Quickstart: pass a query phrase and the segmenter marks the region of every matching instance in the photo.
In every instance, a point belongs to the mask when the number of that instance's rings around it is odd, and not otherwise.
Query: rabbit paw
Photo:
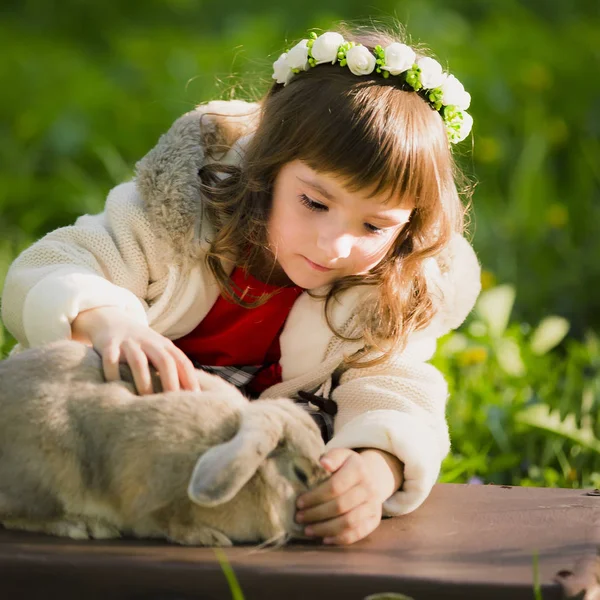
[[[115,526],[99,521],[87,522],[87,528],[90,538],[101,540],[106,539],[114,539],[121,538],[121,531]]]
[[[69,520],[65,520],[49,524],[48,532],[56,535],[73,539],[83,540],[90,539],[88,528],[86,523],[82,521]]]
[[[32,521],[25,519],[11,519],[2,521],[3,527],[7,529],[43,533],[63,537],[68,537],[72,539],[89,539],[89,535],[85,523],[78,521],[71,521],[67,520],[57,521]]]

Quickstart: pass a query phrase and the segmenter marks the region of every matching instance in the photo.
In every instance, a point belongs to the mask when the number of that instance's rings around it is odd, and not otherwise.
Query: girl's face
[[[387,195],[382,194],[369,198],[368,192],[350,192],[344,186],[344,180],[312,169],[302,161],[296,160],[283,165],[275,179],[270,217],[268,223],[268,240],[279,266],[294,284],[307,289],[319,287],[345,276],[366,273],[381,261],[408,220],[413,207],[409,202],[400,203],[391,201],[386,205]]]

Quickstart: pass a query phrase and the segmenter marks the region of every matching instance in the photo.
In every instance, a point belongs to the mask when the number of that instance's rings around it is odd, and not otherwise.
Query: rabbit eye
[[[308,478],[306,473],[298,467],[294,465],[294,473],[300,482],[306,485],[308,482]]]

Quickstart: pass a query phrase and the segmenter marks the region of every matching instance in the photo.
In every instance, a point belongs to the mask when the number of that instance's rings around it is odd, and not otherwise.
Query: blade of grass
[[[232,596],[232,600],[244,600],[244,597],[241,588],[233,570],[224,552],[221,548],[214,548],[215,553],[227,580]]]
[[[534,590],[534,600],[543,600],[539,578],[539,558],[537,550],[533,553],[533,568]]]

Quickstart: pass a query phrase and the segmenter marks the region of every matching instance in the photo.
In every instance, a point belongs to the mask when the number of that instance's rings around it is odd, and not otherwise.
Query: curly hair
[[[260,103],[261,113],[257,128],[248,145],[241,166],[208,164],[201,171],[207,213],[217,232],[206,259],[224,294],[240,305],[251,307],[263,303],[269,296],[246,301],[239,296],[221,262],[232,257],[238,265],[249,269],[260,260],[267,245],[267,227],[275,178],[283,165],[298,159],[316,171],[343,178],[349,191],[370,190],[375,194],[389,192],[391,198],[409,198],[415,202],[410,218],[383,259],[366,274],[347,276],[335,281],[323,297],[310,290],[311,296],[324,298],[327,323],[334,334],[345,340],[364,339],[364,348],[345,359],[348,366],[361,367],[377,364],[405,346],[408,335],[431,323],[435,310],[424,269],[426,259],[440,257],[453,235],[463,231],[466,212],[458,189],[463,177],[453,160],[442,118],[414,91],[405,88],[392,77],[385,79],[376,74],[358,77],[337,65],[323,64],[295,75],[286,86],[274,83]],[[373,298],[359,307],[355,331],[358,337],[346,337],[333,327],[330,316],[331,303],[346,290],[358,285],[374,286]],[[339,26],[335,29],[345,37],[373,49],[378,44],[384,47],[395,41],[404,41],[404,35],[371,27],[352,31]]]

